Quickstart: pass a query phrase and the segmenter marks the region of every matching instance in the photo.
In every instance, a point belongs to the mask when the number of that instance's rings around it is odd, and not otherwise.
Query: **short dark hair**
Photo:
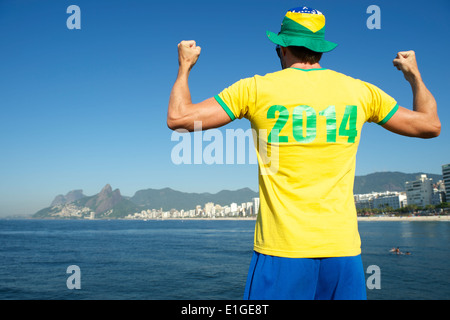
[[[314,64],[319,62],[322,56],[322,52],[316,52],[309,49],[305,47],[297,46],[290,46],[288,47],[287,47],[294,56],[299,60],[304,63]]]

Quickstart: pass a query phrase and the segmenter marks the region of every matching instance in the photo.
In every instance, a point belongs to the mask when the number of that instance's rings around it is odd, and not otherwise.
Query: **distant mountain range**
[[[428,178],[432,178],[434,182],[442,180],[442,175],[425,173],[413,173],[391,172],[379,172],[361,176],[356,176],[354,184],[354,194],[362,194],[374,192],[392,191],[396,191],[400,192],[405,190],[405,182],[410,181],[416,180],[418,175],[419,176],[422,174],[426,174]]]
[[[160,209],[167,211],[172,209],[183,210],[195,209],[198,204],[202,206],[209,202],[223,206],[234,202],[239,204],[250,201],[254,198],[259,196],[258,192],[245,188],[232,191],[224,190],[214,194],[208,193],[191,193],[178,191],[168,188],[139,190],[131,197],[122,196],[119,189],[113,190],[108,183],[98,194],[91,196],[84,195],[82,190],[74,190],[64,195],[57,195],[49,207],[40,210],[33,215],[34,218],[87,218],[93,215],[97,218],[121,218],[142,210],[153,209]],[[355,176],[354,194],[389,191],[404,191],[405,182],[414,180],[423,173],[380,172],[362,176]],[[426,174],[435,181],[441,180],[443,175]]]
[[[224,190],[214,194],[208,193],[189,193],[177,191],[169,188],[165,188],[163,189],[149,189],[137,191],[134,196],[130,198],[130,201],[141,207],[147,207],[157,209],[161,209],[165,211],[172,209],[194,209],[198,205],[204,206],[205,203],[211,202],[224,206],[234,202],[240,204],[244,202],[252,201],[252,199],[259,196],[258,192],[256,192],[248,188],[239,189],[234,191]]]

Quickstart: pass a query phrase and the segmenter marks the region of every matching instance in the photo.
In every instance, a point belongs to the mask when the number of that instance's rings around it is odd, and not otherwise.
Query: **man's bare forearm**
[[[410,77],[409,82],[411,86],[413,95],[413,110],[420,113],[424,115],[424,120],[429,127],[429,131],[436,134],[431,136],[439,135],[441,126],[437,111],[437,105],[436,101],[434,97],[428,89],[423,81],[419,71]]]
[[[427,88],[419,73],[412,78],[409,82],[411,86],[413,94],[413,110],[419,112],[431,115],[437,115],[437,105],[435,100],[432,94]]]
[[[201,51],[201,48],[196,45],[195,41],[182,41],[178,46],[179,68],[177,78],[171,92],[168,109],[167,120],[168,128],[175,129],[179,128],[182,123],[183,118],[185,118],[189,107],[192,103],[188,82],[189,73],[197,61]]]
[[[169,102],[167,118],[167,123],[170,129],[176,127],[176,123],[185,113],[185,109],[188,105],[192,104],[191,96],[188,83],[189,71],[187,68],[180,66],[178,73],[177,78],[175,82],[170,95]]]
[[[393,62],[397,69],[402,71],[406,80],[410,83],[413,95],[413,112],[408,113],[404,120],[408,120],[403,126],[409,126],[411,130],[400,129],[401,132],[406,132],[406,135],[415,136],[423,138],[430,138],[438,136],[440,133],[441,126],[437,111],[437,104],[435,99],[424,83],[418,68],[414,51],[407,51],[403,52],[399,52]],[[398,125],[390,128],[395,132]]]

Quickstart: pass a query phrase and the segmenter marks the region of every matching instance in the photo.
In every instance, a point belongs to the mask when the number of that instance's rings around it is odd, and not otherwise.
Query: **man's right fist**
[[[398,68],[397,69],[402,71],[404,75],[406,80],[410,82],[416,77],[421,75],[420,74],[418,68],[414,51],[404,51],[398,53],[396,58],[393,61],[394,66]]]
[[[180,67],[184,67],[189,69],[190,70],[196,63],[198,59],[201,52],[201,47],[197,46],[196,47],[196,42],[192,40],[188,41],[181,41],[178,45],[178,58]]]

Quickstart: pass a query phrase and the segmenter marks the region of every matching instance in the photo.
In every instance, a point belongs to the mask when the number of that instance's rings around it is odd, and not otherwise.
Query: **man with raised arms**
[[[254,237],[254,252],[250,266],[243,299],[366,299],[365,278],[361,260],[361,245],[353,196],[356,154],[363,124],[367,122],[374,122],[386,129],[401,135],[430,139],[439,135],[440,127],[436,102],[422,80],[413,51],[399,52],[393,62],[411,85],[413,96],[413,110],[399,106],[395,99],[371,84],[322,67],[319,63],[323,53],[331,51],[338,45],[325,39],[325,16],[319,11],[305,7],[290,9],[286,14],[279,33],[267,32],[268,39],[275,44],[282,67],[281,71],[240,80],[213,97],[199,103],[192,103],[188,83],[189,74],[202,50],[194,41],[183,41],[178,45],[179,61],[179,72],[170,97],[166,124],[173,130],[179,129],[194,130],[194,122],[201,121],[203,130],[223,126],[237,118],[249,119],[259,141],[264,141],[271,152],[277,152],[276,169],[269,173],[257,147],[260,172],[259,179],[260,209],[258,213]]]

